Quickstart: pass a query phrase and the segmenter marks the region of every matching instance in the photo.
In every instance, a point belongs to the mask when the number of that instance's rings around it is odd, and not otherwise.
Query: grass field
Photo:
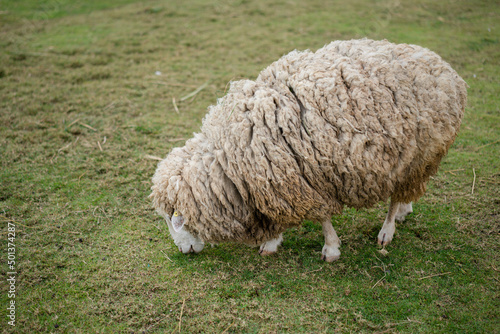
[[[319,1],[277,0],[271,4],[261,0],[123,1],[11,0],[0,2],[0,206],[1,262],[0,328],[3,333],[484,333],[500,333],[499,259],[500,207],[500,12],[497,1]],[[180,254],[169,236],[164,221],[153,211],[148,196],[157,161],[198,131],[207,107],[221,97],[230,79],[255,78],[262,69],[292,49],[317,49],[333,40],[363,37],[417,44],[430,48],[451,64],[470,86],[468,106],[459,136],[429,186],[427,194],[414,205],[414,212],[398,229],[385,257],[377,251],[376,238],[388,206],[384,202],[369,210],[350,210],[332,220],[343,244],[341,260],[331,264],[319,261],[323,240],[320,223],[307,222],[285,234],[285,241],[278,254],[261,258],[255,249],[233,244],[220,244],[190,257]],[[15,226],[15,298],[9,298],[8,223]],[[15,327],[10,326],[7,307],[15,300]],[[202,90],[181,102],[182,98],[206,84]],[[178,113],[171,101],[175,97]]]

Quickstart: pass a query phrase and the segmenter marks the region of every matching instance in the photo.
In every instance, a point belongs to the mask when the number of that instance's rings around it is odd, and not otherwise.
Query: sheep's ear
[[[181,215],[176,211],[175,211],[172,217],[171,221],[175,232],[178,232],[183,228],[184,224],[184,217]]]

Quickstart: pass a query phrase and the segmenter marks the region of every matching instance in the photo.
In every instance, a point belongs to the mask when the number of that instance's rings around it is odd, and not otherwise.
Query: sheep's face
[[[197,253],[203,250],[204,246],[204,242],[200,239],[189,232],[184,228],[185,219],[179,212],[175,211],[174,212],[171,218],[166,214],[166,220],[169,227],[169,230],[174,242],[178,247],[181,252],[185,254],[193,252]]]

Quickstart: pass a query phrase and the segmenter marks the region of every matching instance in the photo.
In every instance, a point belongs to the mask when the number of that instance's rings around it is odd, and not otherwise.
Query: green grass
[[[441,1],[421,0],[397,2],[353,0],[335,4],[322,1],[198,1],[77,1],[52,0],[42,1],[3,1],[0,5],[0,214],[2,236],[0,318],[3,333],[171,333],[179,330],[183,333],[496,333],[500,331],[499,273],[500,187],[500,67],[500,15],[496,1]],[[341,259],[332,265],[319,261],[323,240],[320,224],[309,222],[288,232],[278,254],[262,259],[255,249],[233,244],[221,244],[193,256],[180,255],[168,234],[165,223],[153,211],[147,197],[157,162],[148,156],[164,156],[198,130],[207,107],[222,96],[230,79],[255,78],[264,67],[293,49],[316,49],[333,40],[363,37],[419,44],[439,53],[469,84],[469,101],[461,131],[424,197],[414,205],[415,213],[400,225],[386,257],[377,252],[376,237],[388,207],[384,202],[369,210],[350,210],[332,220],[343,243]],[[16,222],[17,271],[16,328],[7,325],[7,222]],[[191,99],[179,100],[205,83],[210,84]],[[171,98],[175,98],[180,112],[176,113]]]

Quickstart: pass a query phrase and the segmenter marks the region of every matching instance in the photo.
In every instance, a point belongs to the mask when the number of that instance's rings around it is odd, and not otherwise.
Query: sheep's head
[[[161,215],[165,218],[168,224],[170,233],[175,243],[179,248],[182,253],[199,252],[203,249],[204,243],[197,234],[195,229],[196,225],[196,221],[189,221],[197,214],[193,214],[197,207],[197,205],[192,195],[192,191],[185,178],[197,174],[197,166],[192,156],[196,156],[195,148],[199,145],[192,141],[203,142],[203,138],[199,139],[199,135],[195,135],[194,139],[188,140],[185,147],[173,149],[167,157],[167,158],[160,162],[153,178],[152,194],[150,196],[157,211]],[[183,212],[187,216],[182,216]]]
[[[175,243],[178,247],[181,252],[185,254],[195,252],[193,253],[197,253],[203,250],[204,246],[204,242],[196,236],[195,236],[185,229],[184,228],[185,223],[185,219],[178,211],[174,211],[171,218],[167,215],[165,216],[169,229],[169,231]]]

